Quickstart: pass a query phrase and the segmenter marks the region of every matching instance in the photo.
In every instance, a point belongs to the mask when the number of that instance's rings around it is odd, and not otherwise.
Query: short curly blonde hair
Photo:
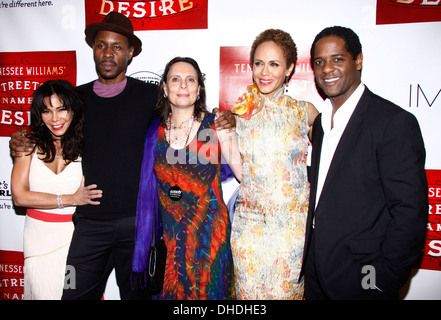
[[[282,50],[288,67],[292,64],[296,65],[297,59],[297,48],[290,34],[282,30],[278,29],[267,29],[258,35],[252,45],[250,53],[250,63],[252,67],[254,64],[254,58],[255,52],[258,46],[265,42],[271,41],[277,44]],[[292,73],[289,75],[288,80],[289,81],[294,73],[295,69],[294,67]]]

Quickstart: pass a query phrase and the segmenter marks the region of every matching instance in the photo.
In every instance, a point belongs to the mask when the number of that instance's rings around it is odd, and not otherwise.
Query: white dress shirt
[[[321,122],[324,133],[320,160],[319,165],[319,169],[315,207],[317,207],[325,180],[332,160],[336,149],[342,135],[351,116],[363,93],[365,88],[364,84],[361,83],[344,104],[338,109],[334,115],[333,122],[333,128],[331,128],[332,114],[332,105],[329,99],[325,100],[322,107],[322,115]]]

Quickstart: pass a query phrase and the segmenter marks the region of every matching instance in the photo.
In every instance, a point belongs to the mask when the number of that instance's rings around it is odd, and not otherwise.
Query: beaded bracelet
[[[57,204],[59,209],[63,209],[64,208],[62,200],[62,196],[63,195],[59,194],[57,196]]]

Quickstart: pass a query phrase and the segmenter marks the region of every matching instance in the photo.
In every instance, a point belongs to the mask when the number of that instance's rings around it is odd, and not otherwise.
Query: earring
[[[167,94],[165,93],[163,94],[164,98],[167,98]]]

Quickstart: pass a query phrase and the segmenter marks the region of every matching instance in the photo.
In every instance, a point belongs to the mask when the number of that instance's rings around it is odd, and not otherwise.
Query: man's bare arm
[[[18,130],[11,134],[11,138],[9,142],[10,152],[12,157],[20,157],[33,151],[34,145],[26,135],[27,131],[23,128]]]

